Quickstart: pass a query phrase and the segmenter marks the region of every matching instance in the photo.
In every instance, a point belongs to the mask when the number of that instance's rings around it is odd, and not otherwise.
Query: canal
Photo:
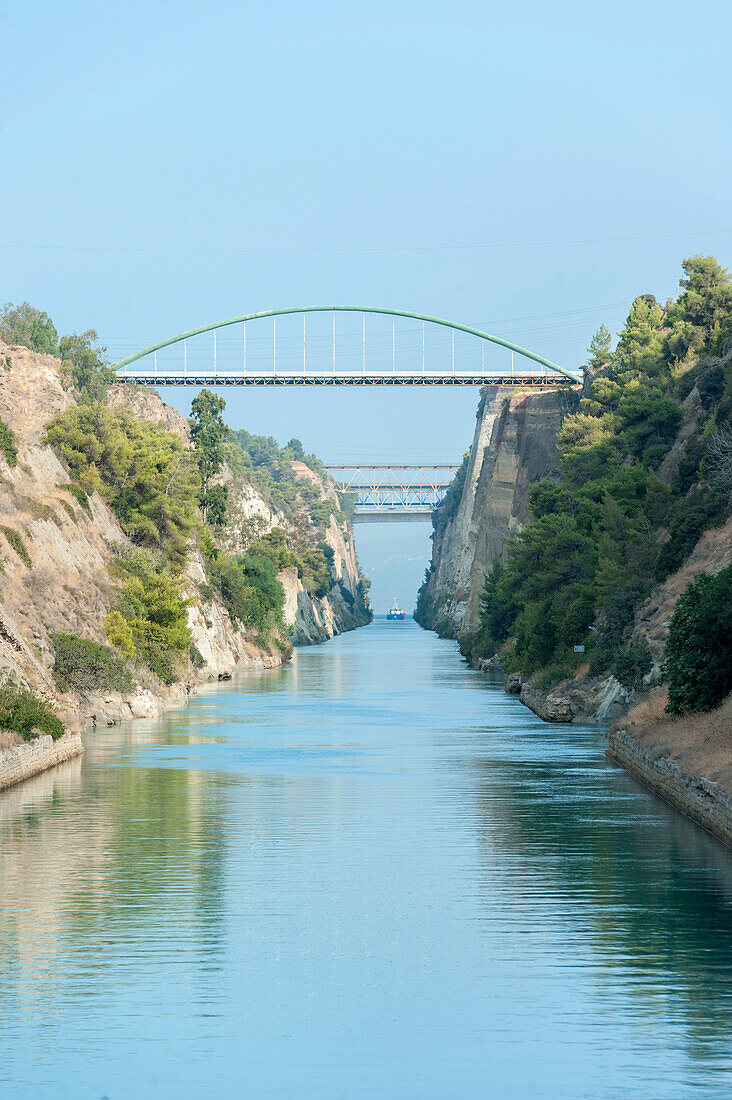
[[[254,1097],[717,1097],[732,1092],[732,854],[605,760],[602,732],[588,726],[548,726],[459,658],[456,647],[415,626],[382,621],[320,647],[302,650],[280,671],[242,673],[231,682],[204,690],[187,706],[158,720],[90,732],[85,757],[0,795],[0,1094],[3,1098]]]

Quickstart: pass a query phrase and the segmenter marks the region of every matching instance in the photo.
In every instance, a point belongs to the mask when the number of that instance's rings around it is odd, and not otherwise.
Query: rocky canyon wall
[[[503,557],[508,543],[528,520],[528,490],[533,481],[558,475],[557,433],[562,419],[554,391],[517,391],[507,387],[498,387],[483,393],[461,494],[454,512],[446,514],[446,506],[436,513],[432,558],[428,577],[420,597],[417,616],[421,624],[445,636],[457,637],[477,629],[483,580],[496,555]]]
[[[88,722],[105,723],[158,714],[168,706],[182,703],[197,682],[228,677],[237,666],[270,667],[280,664],[284,655],[274,646],[267,648],[233,622],[219,596],[210,593],[203,554],[192,544],[183,575],[192,640],[204,664],[188,668],[182,681],[166,686],[144,669],[136,669],[134,688],[126,694],[61,692],[53,677],[53,633],[67,633],[105,645],[104,617],[112,606],[116,583],[109,569],[120,546],[130,545],[112,510],[97,492],[79,498],[67,466],[45,439],[47,423],[74,403],[71,395],[61,384],[58,359],[0,343],[0,418],[13,432],[18,458],[12,466],[0,452],[0,684],[9,681],[27,687],[55,705],[67,729],[80,731]],[[318,598],[305,590],[294,569],[283,569],[278,576],[285,590],[284,619],[294,644],[315,643],[370,620],[362,596],[352,533],[340,512],[334,488],[302,463],[295,463],[297,477],[311,481],[323,499],[332,498],[334,510],[322,539],[332,550],[330,591]],[[154,421],[188,440],[188,422],[153,394],[113,385],[107,399],[112,409],[129,404],[137,416]],[[237,505],[236,514],[258,518],[257,534],[288,524],[288,518],[269,506],[255,486],[231,479],[230,491]]]

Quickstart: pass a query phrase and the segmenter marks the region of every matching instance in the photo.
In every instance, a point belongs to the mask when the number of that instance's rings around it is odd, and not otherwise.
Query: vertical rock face
[[[437,513],[431,565],[425,591],[420,598],[420,622],[446,636],[457,637],[477,629],[483,580],[495,556],[503,557],[509,542],[529,519],[528,492],[533,481],[558,476],[557,435],[561,420],[560,409],[553,391],[537,392],[517,392],[505,386],[489,391],[481,403],[461,497],[453,516]]]
[[[60,692],[53,676],[54,652],[52,633],[69,633],[103,644],[107,641],[102,623],[112,604],[116,583],[109,570],[118,548],[129,543],[109,505],[95,492],[79,503],[68,467],[45,441],[46,424],[74,402],[61,384],[58,359],[0,343],[0,419],[13,431],[18,459],[11,465],[0,450],[0,680],[31,687],[40,696],[56,704],[68,729],[80,728],[89,717],[100,723],[150,715],[182,702],[194,682],[226,677],[238,666],[272,667],[283,662],[283,653],[273,648],[265,649],[233,622],[218,595],[201,596],[208,582],[202,553],[192,545],[182,579],[189,606],[189,628],[204,666],[188,670],[185,681],[165,687],[150,674],[137,670],[138,683],[130,694],[81,698]],[[332,550],[331,586],[322,598],[304,590],[294,568],[279,574],[286,593],[285,620],[296,644],[317,642],[370,621],[349,524],[342,515],[334,488],[302,463],[295,463],[298,478],[310,481],[323,499],[332,498],[335,511],[324,531],[306,531],[304,541],[321,539]],[[189,440],[188,422],[155,395],[112,386],[108,398],[111,408],[130,407],[141,419],[149,419]],[[256,522],[256,535],[288,523],[288,518],[269,505],[255,486],[240,482],[231,490],[240,521]]]
[[[371,617],[359,595],[361,577],[351,531],[343,532],[332,515],[325,536],[325,543],[333,550],[332,585],[322,598],[309,593],[303,586],[294,567],[282,570],[278,575],[285,591],[284,620],[291,629],[293,645],[309,645],[324,641],[345,631],[368,623]]]

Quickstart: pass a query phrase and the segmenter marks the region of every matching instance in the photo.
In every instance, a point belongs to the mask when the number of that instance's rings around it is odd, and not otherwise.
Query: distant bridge
[[[262,386],[467,386],[494,385],[546,388],[560,383],[581,384],[581,375],[571,372],[536,353],[479,329],[429,315],[385,308],[330,305],[286,308],[247,314],[195,328],[152,344],[119,360],[114,366],[121,380],[145,386],[233,387]],[[336,316],[358,314],[362,323],[353,331],[337,331]],[[486,349],[498,347],[510,352],[510,361],[486,366]],[[271,319],[271,331],[265,332],[261,323]],[[210,333],[210,344],[201,340]],[[250,335],[255,322],[257,335]]]
[[[342,464],[325,466],[332,478],[338,491],[356,495],[354,522],[415,521],[429,522],[435,509],[441,502],[458,467],[453,464],[415,464],[407,465],[385,464]]]

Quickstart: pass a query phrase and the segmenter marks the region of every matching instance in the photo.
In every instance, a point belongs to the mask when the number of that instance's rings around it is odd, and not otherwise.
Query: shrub
[[[663,544],[658,555],[655,570],[655,577],[660,583],[680,567],[694,548],[698,540],[707,528],[724,524],[727,511],[723,494],[712,491],[701,495],[697,494],[696,499],[686,500],[680,503],[678,513],[671,524],[667,542]]]
[[[732,617],[732,564],[715,575],[699,574],[689,585],[677,602],[671,621],[665,650],[664,671],[669,683],[669,700],[667,708],[670,715],[712,710],[722,703],[732,684],[732,632],[729,627]]]
[[[32,561],[20,533],[9,527],[0,525],[0,529],[4,534],[8,542],[12,548],[28,568],[32,568]]]
[[[51,634],[55,652],[54,677],[61,691],[72,689],[82,692],[99,691],[127,691],[132,687],[133,679],[123,659],[109,647],[66,633]]]
[[[17,466],[17,449],[13,430],[0,418],[0,453],[2,453],[7,463],[11,468]]]
[[[68,408],[48,425],[47,441],[57,447],[85,494],[97,490],[111,506],[127,535],[138,545],[163,549],[174,562],[180,563],[185,557],[189,535],[198,518],[197,499],[200,482],[195,456],[180,437],[154,423],[137,418],[128,410],[114,411],[98,402]]]
[[[81,334],[75,333],[63,336],[60,342],[60,352],[62,360],[61,375],[67,386],[73,387],[82,402],[97,402],[105,400],[109,384],[119,380],[106,361],[106,348],[99,346],[96,330],[91,329]]]
[[[183,596],[180,578],[170,572],[161,556],[144,550],[138,550],[116,560],[115,569],[123,579],[123,589],[117,593],[117,607],[104,619],[107,636],[118,649],[149,669],[165,683],[170,684],[181,676],[180,658],[189,651],[192,639],[188,624],[188,600]]]
[[[117,610],[113,610],[106,615],[104,621],[105,634],[112,645],[122,653],[124,657],[130,660],[134,657],[135,649],[133,632],[129,624]]]
[[[232,557],[219,553],[208,563],[209,580],[219,594],[232,620],[250,630],[257,631],[265,635],[283,628],[284,588],[278,580],[276,568],[269,557],[248,554]]]
[[[7,684],[0,687],[0,728],[18,732],[27,742],[37,735],[34,731],[50,734],[55,741],[65,733],[62,722],[51,705],[38,698],[32,691]]]
[[[62,484],[58,482],[57,488],[68,493],[73,496],[84,510],[91,515],[91,506],[86,492],[78,485],[71,483]]]
[[[196,645],[192,643],[189,650],[189,657],[193,667],[200,670],[205,666],[207,662]]]
[[[626,648],[617,657],[615,661],[615,675],[620,684],[628,691],[636,690],[640,687],[643,677],[650,672],[653,664],[649,650],[644,646]]]

